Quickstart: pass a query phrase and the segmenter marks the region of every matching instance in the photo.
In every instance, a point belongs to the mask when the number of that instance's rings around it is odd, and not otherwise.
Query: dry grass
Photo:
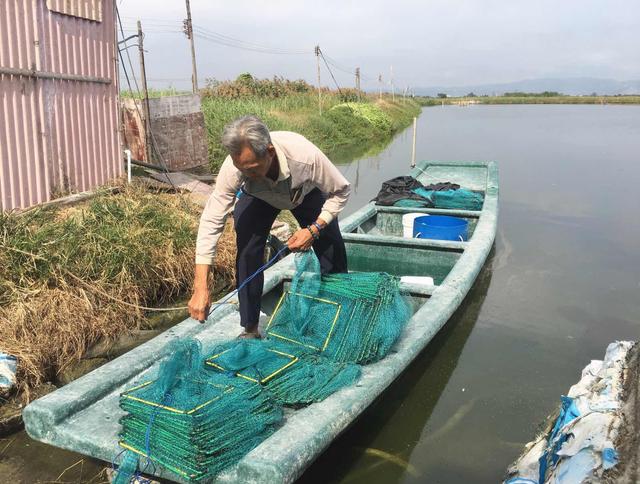
[[[0,350],[16,356],[19,362],[18,371],[19,391],[27,402],[34,387],[47,381],[54,381],[60,372],[79,359],[92,344],[102,337],[112,338],[145,325],[144,311],[131,305],[160,306],[190,291],[193,274],[193,263],[199,208],[176,195],[152,193],[142,188],[123,187],[122,193],[98,197],[83,205],[64,210],[38,209],[22,215],[0,215]],[[232,282],[235,247],[233,230],[227,230],[221,242],[215,272],[218,291]]]

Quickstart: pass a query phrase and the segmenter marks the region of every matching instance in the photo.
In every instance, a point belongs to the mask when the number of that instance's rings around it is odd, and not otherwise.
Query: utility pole
[[[379,88],[379,98],[381,101],[382,97],[382,82],[383,84],[382,74],[379,74],[378,78]]]
[[[320,76],[320,48],[318,44],[315,48],[315,53],[317,61],[317,74],[318,92],[319,114],[322,115],[321,93]]]
[[[358,67],[357,66],[355,70],[356,86],[357,94],[358,98],[358,102],[360,102],[360,68]]]
[[[144,58],[143,33],[140,19],[137,22],[139,54],[140,62],[140,71],[143,88],[143,106],[145,133],[145,147],[146,161],[151,162],[150,112],[149,107],[149,101],[148,90]]]
[[[392,100],[395,101],[394,81],[393,72],[393,67],[391,64],[390,69],[390,81],[392,96]]]
[[[198,91],[197,69],[196,64],[196,60],[194,40],[192,20],[190,6],[190,0],[185,0],[186,4],[187,18],[183,24],[183,30],[190,42],[192,62],[192,85],[193,93],[197,93]]]

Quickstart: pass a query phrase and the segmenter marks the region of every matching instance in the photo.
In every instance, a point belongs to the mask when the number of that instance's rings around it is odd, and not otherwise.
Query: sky
[[[536,78],[592,77],[625,80],[640,79],[640,0],[446,0],[380,1],[291,0],[249,1],[191,0],[193,22],[198,33],[195,37],[198,77],[202,86],[208,78],[227,80],[247,71],[259,78],[279,76],[316,82],[317,68],[313,47],[318,44],[328,61],[340,87],[354,86],[354,69],[361,67],[363,89],[377,90],[379,74],[388,90],[392,70],[395,89],[402,91],[405,87],[460,86],[508,82]],[[171,86],[181,89],[190,88],[191,60],[188,40],[181,30],[186,14],[184,0],[116,0],[128,36],[138,18],[145,32],[146,67],[150,85],[157,87]],[[321,84],[336,87],[322,63]],[[224,43],[254,47],[261,51],[241,49],[217,43],[211,39],[223,39]],[[132,63],[137,66],[137,49],[130,48]]]

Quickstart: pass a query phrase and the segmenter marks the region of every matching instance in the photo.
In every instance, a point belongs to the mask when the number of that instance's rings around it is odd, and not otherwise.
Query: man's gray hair
[[[261,119],[254,115],[248,115],[239,118],[233,121],[225,127],[222,135],[221,142],[225,149],[232,155],[239,155],[244,145],[248,145],[258,158],[264,158],[267,154],[268,145],[272,143],[269,131],[267,127]]]

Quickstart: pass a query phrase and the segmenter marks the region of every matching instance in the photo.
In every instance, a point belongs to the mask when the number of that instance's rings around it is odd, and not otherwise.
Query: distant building
[[[0,110],[0,209],[5,210],[26,207],[49,200],[57,195],[71,191],[85,191],[105,183],[122,173],[118,119],[118,90],[116,60],[115,0],[1,0],[0,5],[0,92],[2,103]]]

